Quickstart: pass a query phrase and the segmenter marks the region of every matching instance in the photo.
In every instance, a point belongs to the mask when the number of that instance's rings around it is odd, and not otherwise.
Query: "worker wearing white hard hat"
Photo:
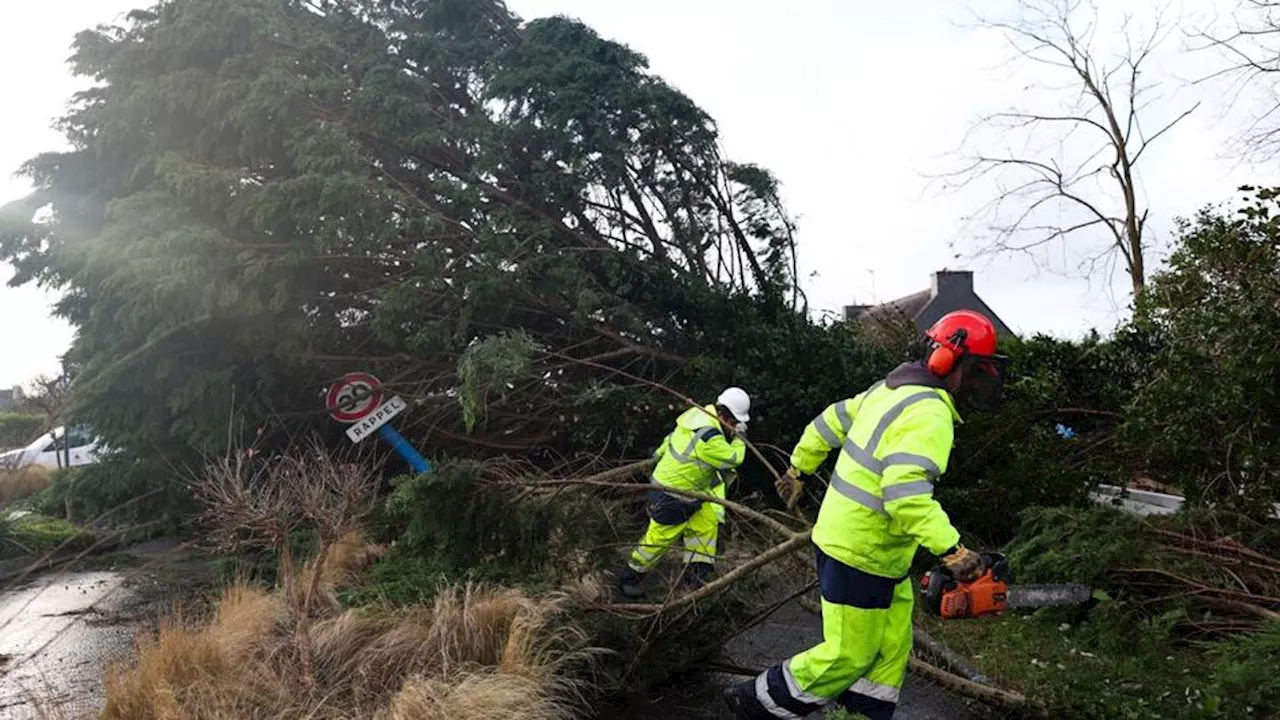
[[[714,404],[688,409],[678,417],[675,428],[664,439],[654,456],[658,461],[653,473],[646,507],[649,522],[645,535],[631,553],[628,564],[619,574],[619,590],[625,597],[636,598],[643,594],[642,583],[645,576],[677,541],[684,540],[685,584],[696,587],[708,582],[714,571],[718,528],[724,517],[723,506],[664,491],[663,488],[700,492],[724,499],[728,479],[745,458],[745,434],[750,415],[750,399],[745,390],[731,386],[721,393]]]

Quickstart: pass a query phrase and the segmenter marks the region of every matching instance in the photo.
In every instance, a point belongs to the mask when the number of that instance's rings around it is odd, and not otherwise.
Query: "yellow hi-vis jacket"
[[[715,494],[724,497],[715,490],[723,483],[722,472],[734,469],[745,460],[746,443],[738,436],[729,442],[725,436],[713,404],[700,408],[690,408],[678,417],[675,428],[668,434],[654,455],[658,460],[653,473],[653,484],[677,489]],[[697,501],[683,496],[675,496],[686,501]]]
[[[905,364],[859,395],[830,405],[807,426],[790,459],[795,468],[811,475],[832,449],[841,449],[812,534],[813,542],[829,556],[862,571],[887,578],[905,578],[919,544],[938,556],[959,543],[959,534],[933,495],[933,481],[945,471],[954,440],[954,423],[961,419],[949,394],[935,377],[919,364]]]

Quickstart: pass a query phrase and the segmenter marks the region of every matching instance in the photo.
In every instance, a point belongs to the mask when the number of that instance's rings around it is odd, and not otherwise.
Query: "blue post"
[[[410,466],[417,473],[429,472],[430,466],[426,459],[396,430],[388,423],[383,425],[377,430],[380,435]]]

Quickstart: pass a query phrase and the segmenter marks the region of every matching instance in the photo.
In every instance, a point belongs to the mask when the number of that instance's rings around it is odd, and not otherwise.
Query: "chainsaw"
[[[1090,586],[1075,583],[1055,585],[1008,585],[1009,567],[1005,555],[995,553],[983,555],[986,565],[984,573],[974,581],[966,583],[957,581],[945,566],[939,564],[921,578],[921,592],[924,597],[928,611],[945,619],[955,619],[998,614],[1009,609],[1078,605],[1088,602],[1093,595]]]

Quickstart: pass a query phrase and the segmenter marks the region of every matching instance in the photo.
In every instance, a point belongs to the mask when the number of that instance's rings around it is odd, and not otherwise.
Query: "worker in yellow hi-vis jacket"
[[[956,578],[968,582],[983,573],[983,557],[960,544],[960,535],[933,495],[933,483],[946,469],[959,416],[954,401],[981,412],[998,409],[1003,379],[1004,357],[996,354],[996,333],[990,320],[975,312],[959,311],[945,315],[925,333],[932,346],[926,360],[901,366],[858,396],[831,404],[807,426],[791,457],[792,466],[778,485],[779,495],[795,499],[802,474],[812,474],[832,449],[840,451],[812,533],[821,598],[823,642],[768,669],[755,679],[726,689],[725,701],[741,720],[799,719],[834,702],[871,720],[892,720],[905,676],[912,645],[913,585],[906,575],[919,545],[938,556]]]
[[[673,430],[664,439],[655,454],[658,461],[653,472],[646,510],[650,520],[645,535],[631,553],[627,566],[618,573],[619,590],[627,598],[637,598],[643,595],[642,582],[647,573],[673,545],[683,540],[686,584],[694,588],[705,583],[713,576],[719,525],[725,516],[723,506],[664,491],[663,488],[701,492],[724,499],[726,485],[745,458],[745,436],[750,406],[749,396],[742,388],[730,387],[722,392],[714,404],[691,408],[680,415]]]

